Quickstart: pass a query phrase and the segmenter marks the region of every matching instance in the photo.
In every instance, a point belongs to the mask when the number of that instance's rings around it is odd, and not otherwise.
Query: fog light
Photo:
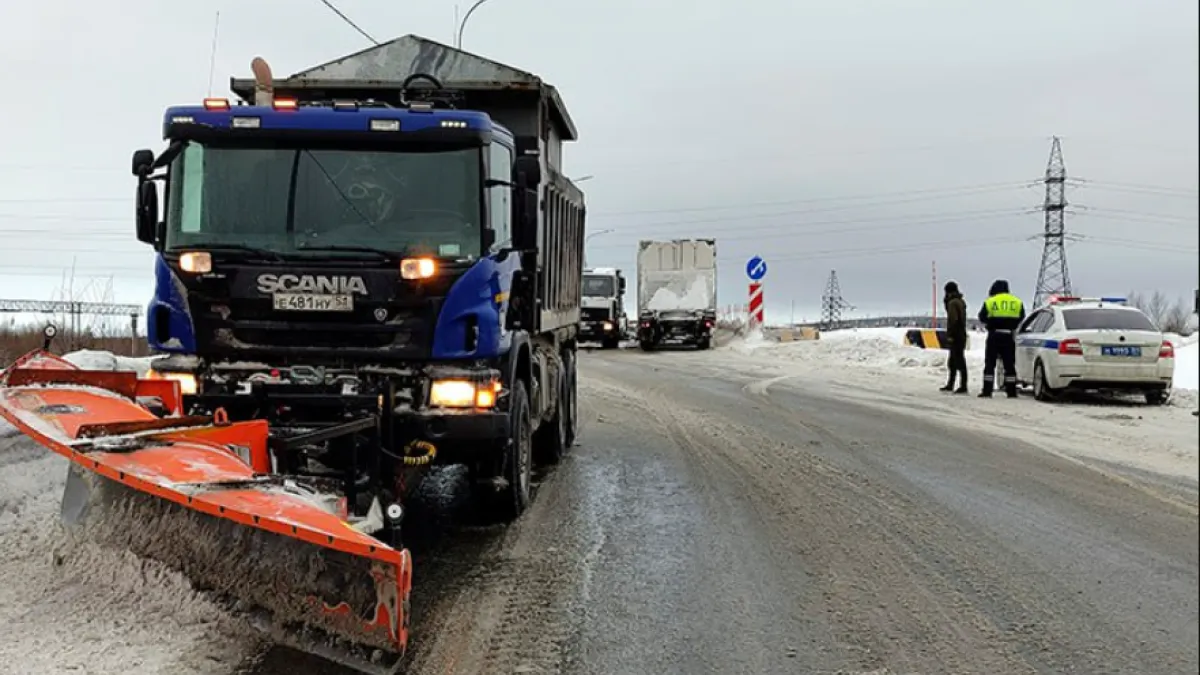
[[[174,380],[179,382],[181,394],[186,395],[194,395],[197,391],[197,381],[195,375],[190,373],[164,372],[150,370],[148,373],[148,379],[153,379]]]
[[[432,382],[429,400],[431,406],[457,408],[490,408],[495,405],[500,388],[499,382],[475,383],[464,380],[441,380]]]

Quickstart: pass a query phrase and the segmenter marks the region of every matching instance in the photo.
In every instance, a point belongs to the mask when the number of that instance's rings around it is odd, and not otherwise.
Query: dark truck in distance
[[[624,305],[624,295],[626,288],[626,280],[618,268],[593,268],[584,271],[582,286],[582,304],[581,341],[592,342],[599,342],[604,349],[612,349],[618,347],[624,335],[626,319]]]
[[[138,238],[156,250],[156,288],[148,309],[148,340],[158,354],[153,372],[183,383],[187,413],[208,414],[222,408],[232,420],[265,419],[270,423],[272,461],[277,473],[339,482],[353,518],[381,511],[388,516],[371,534],[399,546],[403,498],[429,464],[466,464],[475,501],[490,517],[517,518],[530,502],[533,460],[553,463],[574,443],[577,425],[577,354],[584,229],[584,194],[560,172],[561,143],[576,139],[576,130],[555,88],[530,74],[412,35],[277,81],[257,58],[254,80],[232,80],[232,88],[248,105],[217,99],[166,110],[163,126],[166,150],[135,152],[132,169],[138,180]],[[157,182],[164,183],[165,209],[159,218]]]

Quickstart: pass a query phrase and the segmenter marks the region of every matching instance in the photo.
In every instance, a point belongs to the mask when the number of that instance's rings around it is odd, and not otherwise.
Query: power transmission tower
[[[821,330],[833,330],[841,327],[843,310],[853,308],[850,304],[846,302],[842,296],[838,279],[835,271],[831,271],[822,300],[822,307]]]
[[[1044,182],[1046,186],[1045,201],[1042,209],[1045,213],[1044,246],[1034,299],[1034,307],[1040,306],[1052,295],[1071,295],[1072,291],[1066,259],[1065,245],[1066,171],[1059,138],[1054,136]]]

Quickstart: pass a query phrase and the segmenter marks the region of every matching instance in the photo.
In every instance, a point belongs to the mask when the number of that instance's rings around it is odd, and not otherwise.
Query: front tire
[[[513,521],[523,513],[531,501],[533,452],[533,433],[530,406],[527,390],[524,382],[518,380],[514,383],[511,396],[509,413],[511,421],[510,438],[505,454],[504,467],[502,475],[506,483],[498,495],[497,513],[503,521]]]

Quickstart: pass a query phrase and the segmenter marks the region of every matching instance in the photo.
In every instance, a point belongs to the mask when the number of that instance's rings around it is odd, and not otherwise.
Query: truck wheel
[[[602,340],[602,349],[614,349],[619,347],[619,337],[607,337]]]
[[[565,453],[567,446],[567,426],[569,415],[567,408],[567,366],[565,352],[563,358],[563,371],[559,381],[559,388],[555,412],[551,418],[543,423],[534,435],[533,441],[535,457],[540,464],[552,465],[558,463]]]
[[[1168,399],[1168,394],[1166,390],[1160,389],[1156,389],[1152,390],[1146,390],[1143,394],[1148,405],[1159,406],[1165,404]]]
[[[701,338],[697,343],[697,349],[702,350],[706,350],[710,349],[711,345],[711,338]]]
[[[654,350],[654,343],[650,340],[644,339],[639,341],[640,348],[644,351],[648,352]]]
[[[510,438],[504,460],[503,478],[506,484],[500,492],[497,507],[497,514],[503,521],[512,521],[519,517],[528,506],[531,500],[532,465],[533,455],[533,429],[528,394],[524,382],[518,380],[514,383],[510,401]]]
[[[578,432],[578,382],[576,353],[574,349],[570,349],[564,355],[564,368],[566,375],[566,388],[565,409],[567,413],[565,428],[565,444],[568,449],[575,444]]]

